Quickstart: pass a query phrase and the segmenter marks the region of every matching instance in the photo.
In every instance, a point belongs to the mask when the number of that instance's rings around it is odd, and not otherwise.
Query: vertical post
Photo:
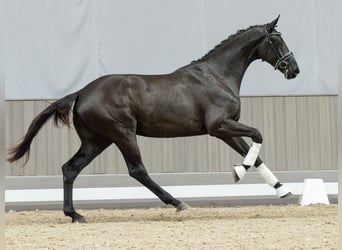
[[[339,229],[339,243],[338,241],[339,246],[338,249],[342,249],[342,55],[339,55],[338,66],[338,86],[337,107],[337,153],[338,173],[339,171],[338,178],[338,211],[339,217],[338,215]]]
[[[5,48],[6,43],[5,39],[6,37],[6,33],[4,28],[6,24],[5,12],[4,7],[3,1],[1,1],[0,16],[0,30],[1,34],[0,35],[0,250],[5,249],[5,192],[4,188],[5,184],[4,185],[5,175],[5,141],[5,100],[4,102],[5,94],[5,86],[4,88],[5,80],[5,63],[6,59],[5,55],[6,47]]]
[[[5,68],[5,61],[3,49],[3,42],[0,42],[0,79],[0,249],[4,249],[5,241],[5,192],[4,188],[5,172],[5,157],[4,153],[5,149],[5,137],[4,128],[5,124],[4,99],[5,94],[4,93],[4,84],[5,78],[4,74]],[[1,22],[3,21],[3,18],[0,18]],[[3,40],[1,36],[1,40]]]
[[[5,172],[5,163],[4,156],[5,146],[4,125],[5,116],[4,107],[4,83],[3,70],[3,66],[1,62],[0,64],[0,224],[0,249],[4,249],[5,237],[5,192],[4,188]]]

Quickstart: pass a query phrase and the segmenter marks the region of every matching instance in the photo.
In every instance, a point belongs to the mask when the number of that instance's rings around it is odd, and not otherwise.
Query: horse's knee
[[[254,142],[261,144],[263,142],[263,138],[261,134],[258,129],[253,128],[252,131],[252,133],[251,137]]]
[[[228,119],[224,119],[226,120],[219,121],[211,124],[207,128],[208,134],[212,136],[220,138],[235,137],[240,137],[247,136],[251,138],[254,142],[259,143],[261,144],[263,140],[262,136],[258,129],[241,124],[234,120]]]

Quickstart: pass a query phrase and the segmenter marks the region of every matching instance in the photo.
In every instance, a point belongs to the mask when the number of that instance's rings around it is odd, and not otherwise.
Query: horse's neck
[[[221,48],[222,50],[208,60],[208,63],[212,64],[218,74],[220,74],[225,84],[227,84],[229,88],[233,90],[235,94],[239,95],[242,79],[248,67],[254,60],[258,59],[256,56],[256,50],[257,40],[253,41],[252,39],[243,42],[243,45],[237,40]]]

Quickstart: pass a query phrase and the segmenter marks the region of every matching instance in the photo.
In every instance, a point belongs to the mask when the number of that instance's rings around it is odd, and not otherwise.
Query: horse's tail
[[[11,156],[6,161],[12,162],[16,161],[25,156],[24,166],[29,159],[30,146],[33,139],[37,134],[43,125],[54,115],[54,121],[55,125],[58,125],[60,121],[61,123],[70,126],[70,119],[69,115],[73,104],[76,100],[80,92],[76,92],[66,96],[56,101],[49,106],[38,115],[34,119],[31,124],[27,132],[20,142],[16,145],[8,150],[8,154]]]

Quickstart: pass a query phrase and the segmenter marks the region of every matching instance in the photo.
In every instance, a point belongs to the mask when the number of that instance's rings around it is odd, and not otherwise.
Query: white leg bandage
[[[253,166],[258,156],[261,146],[261,144],[253,142],[252,145],[249,150],[243,162],[243,164],[249,166]]]
[[[291,193],[289,188],[284,185],[281,185],[280,187],[276,189],[277,196],[280,198],[282,198],[287,197],[292,195],[292,193]]]
[[[261,165],[256,168],[267,184],[268,184],[272,187],[274,187],[277,182],[279,181],[269,168],[263,163]]]
[[[263,163],[261,165],[257,167],[257,169],[260,174],[264,179],[266,183],[270,185],[271,187],[275,188],[275,186],[278,182],[276,189],[277,196],[281,198],[291,195],[291,193],[289,189],[284,185],[280,184],[279,181],[269,168]]]
[[[245,167],[241,165],[236,165],[238,166],[234,166],[232,172],[235,183],[239,181],[245,176],[246,172],[246,171]]]

